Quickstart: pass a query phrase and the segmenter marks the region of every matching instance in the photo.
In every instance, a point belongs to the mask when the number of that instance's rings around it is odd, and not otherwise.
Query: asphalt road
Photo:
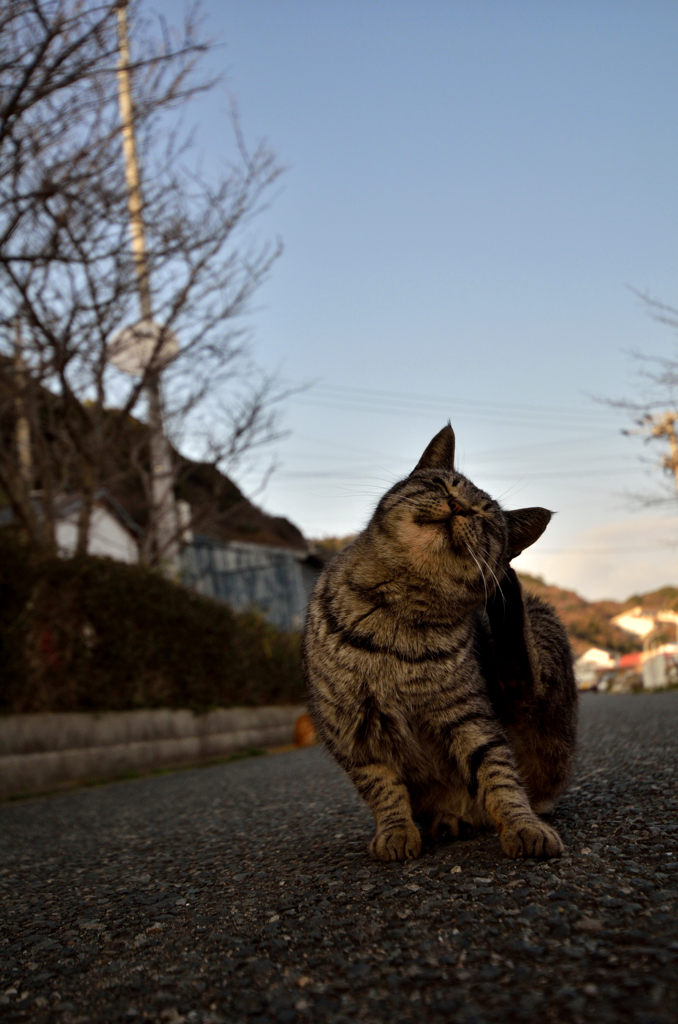
[[[75,792],[0,807],[1,968],[0,1015],[6,1019],[84,1024],[89,1021],[240,1022],[263,1024],[321,1021],[409,1022],[618,1021],[664,1024],[678,1020],[678,692],[632,696],[590,695],[583,698],[580,753],[573,783],[552,820],[567,845],[563,858],[545,863],[507,861],[494,835],[437,847],[408,865],[377,866],[366,857],[372,822],[345,778],[318,748]]]

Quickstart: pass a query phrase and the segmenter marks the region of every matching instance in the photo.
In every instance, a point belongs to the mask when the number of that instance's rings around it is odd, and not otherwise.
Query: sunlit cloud
[[[646,516],[624,521],[607,523],[578,532],[559,547],[549,547],[548,533],[535,547],[523,553],[513,564],[520,571],[541,576],[548,582],[577,591],[590,600],[609,598],[623,600],[635,593],[645,592],[674,583],[678,575],[678,516]]]

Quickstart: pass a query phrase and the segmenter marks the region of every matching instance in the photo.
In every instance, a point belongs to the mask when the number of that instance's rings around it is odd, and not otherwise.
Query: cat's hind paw
[[[370,854],[373,859],[384,862],[399,861],[418,858],[422,848],[422,840],[418,829],[413,822],[409,824],[378,830],[373,839],[370,846]]]
[[[523,819],[514,823],[500,831],[500,839],[503,851],[510,858],[530,857],[541,858],[547,858],[559,856],[563,851],[563,843],[555,830],[538,819]]]
[[[439,842],[451,839],[460,839],[460,840],[472,838],[475,834],[475,830],[474,826],[455,815],[443,812],[436,814],[431,823],[431,836],[434,842]]]

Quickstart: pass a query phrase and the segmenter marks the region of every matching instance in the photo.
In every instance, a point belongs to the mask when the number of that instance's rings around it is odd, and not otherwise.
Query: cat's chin
[[[474,556],[472,544],[466,536],[461,532],[455,529],[453,522],[447,522],[443,531],[448,549],[457,561],[469,566],[474,566],[477,573],[478,562]]]

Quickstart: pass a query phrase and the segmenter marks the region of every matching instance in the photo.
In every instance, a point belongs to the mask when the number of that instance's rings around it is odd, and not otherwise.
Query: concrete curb
[[[164,766],[224,756],[254,746],[267,746],[293,742],[296,719],[306,710],[302,707],[270,707],[220,709],[201,715],[185,710],[145,710],[121,712],[17,715],[0,717],[0,796],[45,790],[65,783],[94,778],[112,778],[130,771],[145,771]]]

